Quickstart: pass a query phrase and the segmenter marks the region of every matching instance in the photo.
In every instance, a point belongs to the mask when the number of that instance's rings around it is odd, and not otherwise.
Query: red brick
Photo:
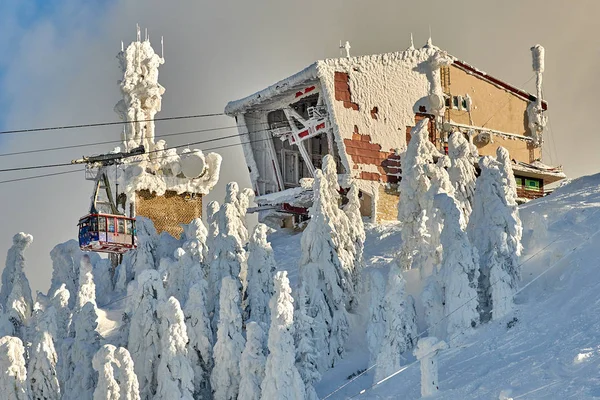
[[[334,87],[336,91],[345,91],[349,92],[350,90],[348,83],[345,81],[335,81],[334,83]]]
[[[360,110],[359,109],[359,108],[358,104],[349,102],[349,104],[348,105],[344,104],[346,108],[350,108],[356,111]]]
[[[362,135],[361,140],[367,142],[371,142],[371,136],[369,135]]]
[[[351,99],[351,97],[350,92],[346,91],[336,91],[335,98],[339,101],[343,101],[346,108],[351,108],[346,106],[346,103],[350,103]]]
[[[348,73],[341,72],[337,72],[337,70],[334,75],[334,80],[336,81],[340,81],[347,82],[349,78],[349,77]]]

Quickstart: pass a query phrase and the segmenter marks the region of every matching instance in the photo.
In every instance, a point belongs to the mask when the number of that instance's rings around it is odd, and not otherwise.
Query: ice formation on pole
[[[312,318],[307,314],[306,305],[306,297],[301,287],[297,299],[298,306],[295,311],[294,317],[295,331],[296,359],[296,366],[305,385],[305,390],[306,400],[319,400],[313,385],[317,382],[321,380],[321,376],[318,365],[320,357],[319,351],[315,345],[315,334],[318,334],[314,328],[314,323]]]
[[[418,344],[414,351],[414,354],[419,361],[420,359],[421,373],[421,393],[422,397],[427,397],[435,395],[439,390],[437,353],[442,350],[446,349],[447,345],[444,341],[440,341],[434,337],[427,337],[419,340]]]
[[[0,339],[0,392],[4,398],[14,400],[31,400],[31,395],[27,381],[27,373],[24,355],[25,350],[22,341],[18,338],[10,336],[5,336]]]
[[[261,385],[265,375],[265,370],[266,358],[264,354],[264,346],[265,336],[263,330],[257,322],[251,321],[246,326],[246,345],[241,357],[240,366],[240,372],[241,376],[238,400],[261,400]]]
[[[470,144],[461,132],[454,132],[449,136],[448,152],[450,163],[448,170],[448,174],[455,189],[454,196],[460,207],[464,217],[465,223],[468,223],[472,210],[473,203],[476,184],[476,170],[472,161]]]
[[[245,341],[242,335],[242,322],[240,306],[239,287],[239,282],[229,275],[222,279],[222,284],[220,292],[220,318],[218,323],[217,338],[213,351],[214,357],[214,366],[210,379],[211,384],[215,400],[227,400],[236,399],[239,393],[240,377],[240,362],[242,353],[245,345]]]
[[[275,293],[270,301],[270,306],[272,318],[269,331],[268,344],[269,354],[266,362],[265,377],[262,383],[262,399],[282,399],[293,400],[305,398],[304,383],[295,365],[295,357],[293,336],[294,332],[294,324],[293,319],[294,313],[293,300],[286,271],[279,271],[275,277]]]
[[[518,261],[522,248],[521,244],[522,228],[517,205],[511,195],[510,182],[503,177],[507,174],[504,163],[499,162],[486,155],[480,159],[481,174],[477,181],[474,206],[472,215],[468,228],[469,237],[479,252],[480,260],[479,299],[480,314],[482,322],[486,322],[491,318],[496,319],[506,315],[512,308],[514,294],[517,290],[520,279],[520,267]]]
[[[447,53],[438,49],[428,60],[428,68],[426,70],[426,74],[430,85],[428,98],[431,112],[439,119],[444,115],[445,109],[445,102],[443,90],[441,83],[441,77],[440,68],[452,64],[453,60]]]
[[[32,312],[33,302],[30,286],[24,271],[26,264],[24,254],[25,249],[33,242],[33,236],[21,232],[13,236],[13,245],[8,251],[6,261],[6,265],[2,273],[2,286],[0,289],[0,305],[7,314],[14,326],[16,335],[20,336],[22,327],[26,324]]]
[[[445,223],[441,235],[441,239],[444,255],[440,273],[444,288],[444,315],[448,317],[445,322],[447,337],[451,343],[458,334],[470,330],[479,324],[479,314],[477,308],[477,294],[479,274],[479,257],[477,251],[471,244],[464,229],[465,225],[462,212],[454,198],[445,194],[440,194],[435,197],[435,202]]]
[[[369,365],[375,364],[376,362],[380,346],[384,337],[386,328],[386,318],[383,303],[384,297],[386,293],[386,283],[384,277],[379,270],[368,270],[367,278],[365,281],[365,291],[369,296],[369,304],[368,321],[366,337],[368,349],[370,354]]]
[[[349,190],[347,194],[348,202],[344,208],[344,212],[348,218],[350,239],[354,245],[353,283],[355,292],[360,291],[362,270],[364,266],[364,244],[366,236],[360,208],[359,189],[356,182],[352,182]]]
[[[537,146],[541,146],[543,142],[542,135],[547,122],[547,118],[544,112],[542,104],[542,77],[544,70],[544,63],[545,50],[541,45],[537,44],[531,48],[532,54],[532,66],[536,76],[536,97],[535,101],[531,101],[527,107],[528,125],[531,135],[534,139],[534,144]]]

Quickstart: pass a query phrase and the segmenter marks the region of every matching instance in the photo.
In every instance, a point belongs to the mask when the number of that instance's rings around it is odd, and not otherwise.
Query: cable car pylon
[[[108,253],[111,261],[111,276],[113,279],[116,267],[122,260],[122,255],[128,251],[137,247],[137,240],[135,224],[135,218],[126,216],[124,212],[120,212],[117,207],[111,189],[106,169],[107,167],[120,164],[124,158],[144,154],[145,150],[142,145],[130,151],[105,154],[86,157],[72,161],[71,164],[86,164],[86,179],[95,181],[94,192],[91,199],[91,204],[88,214],[80,218],[78,223],[79,231],[79,243],[81,251],[89,251],[101,253]],[[117,198],[119,193],[114,193]]]

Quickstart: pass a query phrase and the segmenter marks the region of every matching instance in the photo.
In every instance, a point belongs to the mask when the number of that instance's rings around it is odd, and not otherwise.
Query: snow
[[[257,322],[251,321],[246,326],[246,344],[240,362],[240,372],[241,376],[238,400],[261,400],[261,387],[265,374],[265,367],[266,361],[264,345],[265,339],[265,334],[260,326]]]
[[[447,348],[446,343],[434,337],[427,337],[419,340],[418,344],[414,351],[415,355],[420,362],[421,370],[421,393],[422,397],[429,397],[437,394],[439,389],[438,374],[438,365],[436,356],[438,352]]]
[[[22,341],[18,338],[9,336],[5,336],[0,339],[0,392],[4,398],[14,400],[29,400],[31,394],[27,382],[27,374],[24,353],[25,352]]]

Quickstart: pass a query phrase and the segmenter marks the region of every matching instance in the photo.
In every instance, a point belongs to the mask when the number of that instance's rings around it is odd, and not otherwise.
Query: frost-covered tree
[[[86,303],[91,302],[96,306],[96,289],[93,276],[92,269],[93,268],[89,257],[86,255],[80,259],[79,282],[74,311],[76,312],[83,307]]]
[[[358,292],[361,284],[360,279],[363,267],[364,267],[364,244],[366,237],[364,226],[360,209],[359,190],[355,182],[353,181],[347,194],[348,202],[344,208],[344,210],[349,222],[350,232],[350,239],[354,245],[354,252],[353,281],[355,293]]]
[[[195,283],[203,279],[203,272],[201,264],[193,258],[191,253],[187,253],[183,248],[177,248],[174,253],[175,260],[166,259],[162,259],[160,263],[159,271],[165,283],[165,292],[168,297],[172,296],[178,299],[180,303],[185,305],[190,287]]]
[[[507,201],[508,203],[516,202],[517,193],[516,192],[517,186],[512,167],[512,163],[509,152],[506,148],[500,146],[497,148],[496,155],[497,160],[500,164],[499,168],[503,179],[505,180],[505,185]]]
[[[70,295],[68,307],[71,309],[74,307],[79,286],[79,272],[81,257],[85,254],[80,250],[79,243],[75,240],[69,240],[67,242],[57,245],[51,250],[50,255],[52,262],[53,268],[51,284],[48,294],[55,294],[64,284]]]
[[[479,163],[481,174],[477,182],[474,206],[468,228],[469,237],[477,249],[480,257],[479,300],[479,310],[482,323],[492,319],[500,318],[510,312],[513,302],[513,297],[517,290],[521,274],[518,258],[521,253],[521,245],[522,227],[515,198],[511,196],[510,182],[504,177],[506,173],[504,164],[488,156],[481,158]]]
[[[434,273],[427,279],[421,295],[421,299],[424,311],[424,319],[427,326],[429,336],[444,337],[444,328],[443,324],[444,312],[444,296],[443,285],[440,281],[441,277],[439,273]]]
[[[465,223],[468,223],[472,210],[474,199],[476,183],[476,171],[472,158],[470,144],[461,132],[454,132],[449,136],[448,153],[450,160],[450,165],[448,168],[448,173],[451,181],[455,189],[455,198],[464,216]]]
[[[379,348],[377,359],[377,366],[375,372],[375,383],[398,370],[400,366],[400,357],[405,351],[414,347],[417,339],[417,330],[414,303],[411,298],[407,298],[405,291],[405,282],[400,269],[397,264],[391,263],[386,292],[383,302],[383,311],[386,319],[384,336]]]
[[[307,313],[314,321],[316,331],[314,337],[316,341],[315,345],[321,350],[322,361],[319,366],[323,370],[334,366],[344,353],[344,344],[348,336],[348,318],[345,305],[347,297],[342,288],[341,264],[332,238],[337,234],[333,231],[330,214],[326,209],[332,205],[327,182],[323,177],[321,171],[317,170],[313,186],[314,197],[313,204],[309,210],[311,218],[302,236],[301,241],[302,254],[299,267],[301,285],[305,295]]]
[[[162,348],[160,362],[158,368],[158,387],[154,398],[157,400],[192,400],[194,391],[193,380],[193,370],[191,365],[187,356],[187,348],[188,338],[184,315],[179,302],[175,297],[171,297],[166,301],[161,303],[159,307],[159,312],[161,320],[161,346]]]
[[[63,283],[53,294],[50,300],[50,306],[56,310],[56,324],[57,328],[55,340],[59,341],[67,337],[69,333],[69,329],[71,322],[71,313],[69,307],[70,292]]]
[[[114,368],[115,362],[114,353],[116,349],[114,345],[107,344],[100,348],[93,357],[92,364],[94,369],[98,374],[98,382],[94,391],[93,400],[119,400],[121,397],[119,384],[115,378],[115,373]]]
[[[56,367],[58,358],[52,337],[44,323],[40,326],[34,335],[30,350],[28,368],[28,376],[33,399],[58,400],[61,398],[61,394]],[[50,312],[47,318],[51,318],[55,313]]]
[[[207,228],[207,237],[206,241],[207,253],[207,259],[205,262],[210,265],[214,257],[214,248],[213,243],[215,239],[219,233],[219,222],[217,217],[220,209],[220,204],[216,201],[211,201],[207,206],[206,212]]]
[[[369,308],[366,338],[370,356],[369,366],[375,364],[383,338],[385,334],[386,326],[385,322],[386,318],[383,302],[386,291],[386,282],[382,274],[378,270],[374,269],[368,271],[365,291],[369,296]]]
[[[208,231],[201,218],[197,218],[192,220],[189,224],[181,224],[184,230],[184,239],[182,247],[193,259],[193,260],[201,265],[204,272],[203,279],[207,279],[207,271],[204,271],[208,251],[207,244]]]
[[[213,333],[211,328],[206,305],[206,281],[202,280],[190,288],[188,299],[183,309],[185,317],[188,336],[188,357],[194,371],[194,397],[207,399],[211,397],[211,391],[209,378],[213,363],[212,359]]]
[[[134,361],[135,370],[139,383],[141,399],[151,399],[156,392],[157,384],[157,369],[159,362],[161,348],[160,341],[160,321],[158,317],[158,305],[166,300],[164,289],[158,271],[151,268],[142,272],[137,278],[137,286],[133,292],[129,306],[131,320],[128,341],[128,347]]]
[[[465,224],[463,218],[463,214],[458,203],[451,197],[444,194],[436,196],[435,201],[444,221],[444,227],[441,234],[441,240],[444,251],[443,262],[440,273],[444,288],[444,314],[447,318],[445,322],[447,336],[449,340],[459,333],[475,327],[479,322],[479,314],[477,310],[477,290],[479,275],[479,257],[477,251],[471,244],[464,229]]]
[[[275,293],[270,301],[270,307],[272,316],[268,339],[268,346],[269,354],[267,358],[265,370],[265,377],[262,383],[262,399],[300,400],[305,398],[304,383],[295,365],[294,334],[294,309],[287,271],[281,271],[276,274],[274,281],[275,287]]]
[[[262,324],[265,328],[269,326],[270,318],[269,301],[273,294],[273,279],[276,269],[274,254],[271,244],[267,240],[267,235],[269,228],[265,225],[260,223],[255,226],[248,245],[248,258],[247,263],[248,267],[247,284],[243,302],[244,320],[251,320]]]
[[[127,283],[137,276],[143,271],[147,269],[158,269],[160,259],[159,252],[159,237],[152,221],[146,217],[136,216],[136,225],[137,248],[127,252],[123,257],[123,261],[120,268],[119,275],[117,279],[117,289],[125,291]]]
[[[214,367],[210,376],[210,380],[215,400],[236,400],[239,393],[240,375],[239,365],[242,353],[244,349],[245,341],[242,335],[242,322],[240,306],[239,284],[237,280],[229,276],[222,278],[222,283],[220,293],[220,318],[218,323],[217,338],[213,351],[214,357]]]
[[[295,364],[305,385],[305,396],[306,400],[319,400],[313,385],[321,379],[321,375],[319,371],[319,349],[316,349],[314,335],[322,330],[315,328],[313,319],[306,313],[306,297],[301,287],[298,297],[298,306],[295,311],[294,315],[295,333],[296,359]]]
[[[398,206],[398,217],[401,227],[402,244],[400,250],[400,264],[404,269],[426,268],[433,263],[432,256],[432,250],[429,242],[428,221],[432,216],[427,214],[428,203],[430,196],[431,181],[427,171],[427,166],[433,164],[434,155],[439,155],[438,151],[428,138],[429,134],[427,127],[429,120],[425,118],[417,123],[411,131],[411,138],[406,151],[402,158],[402,178],[399,184],[400,200]]]
[[[2,273],[2,286],[0,289],[0,305],[7,314],[15,328],[15,335],[22,337],[23,334],[22,329],[27,322],[32,312],[33,302],[30,286],[24,271],[26,264],[24,254],[25,250],[33,241],[33,236],[21,232],[13,236],[13,245],[8,251],[6,261],[6,265]]]
[[[264,354],[264,346],[265,336],[263,330],[257,322],[251,321],[246,326],[246,345],[241,357],[240,366],[240,372],[241,376],[238,400],[261,400],[261,384],[264,378],[265,370],[266,358]]]
[[[91,400],[97,379],[92,366],[92,359],[94,355],[100,347],[100,337],[96,330],[98,317],[95,304],[91,302],[87,302],[73,315],[73,328],[74,336],[70,353],[69,374],[66,382],[63,399],[66,400]]]
[[[13,400],[27,400],[31,399],[31,394],[28,386],[26,365],[24,357],[24,349],[22,341],[18,338],[10,336],[5,336],[0,339],[0,392],[3,398]]]
[[[121,400],[140,400],[139,385],[137,377],[135,373],[133,361],[128,350],[120,346],[115,353],[115,358],[116,362],[119,367],[115,374],[120,387],[120,392]]]
[[[211,296],[208,303],[209,307],[209,313],[213,313],[212,320],[212,326],[215,327],[219,319],[218,315],[220,310],[219,303],[218,289],[224,277],[232,277],[238,284],[238,286],[241,290],[240,274],[242,266],[246,261],[246,254],[238,235],[239,226],[241,222],[238,217],[237,210],[233,204],[225,203],[218,212],[217,217],[219,225],[219,233],[213,242],[213,253],[214,257],[210,265],[209,280],[209,288],[211,288]]]
[[[231,182],[226,185],[226,192],[224,202],[224,204],[231,204],[234,208],[238,220],[236,224],[233,232],[232,232],[243,245],[249,240],[249,235],[246,223],[246,214],[252,194],[251,190],[244,189],[241,193],[237,182]]]

